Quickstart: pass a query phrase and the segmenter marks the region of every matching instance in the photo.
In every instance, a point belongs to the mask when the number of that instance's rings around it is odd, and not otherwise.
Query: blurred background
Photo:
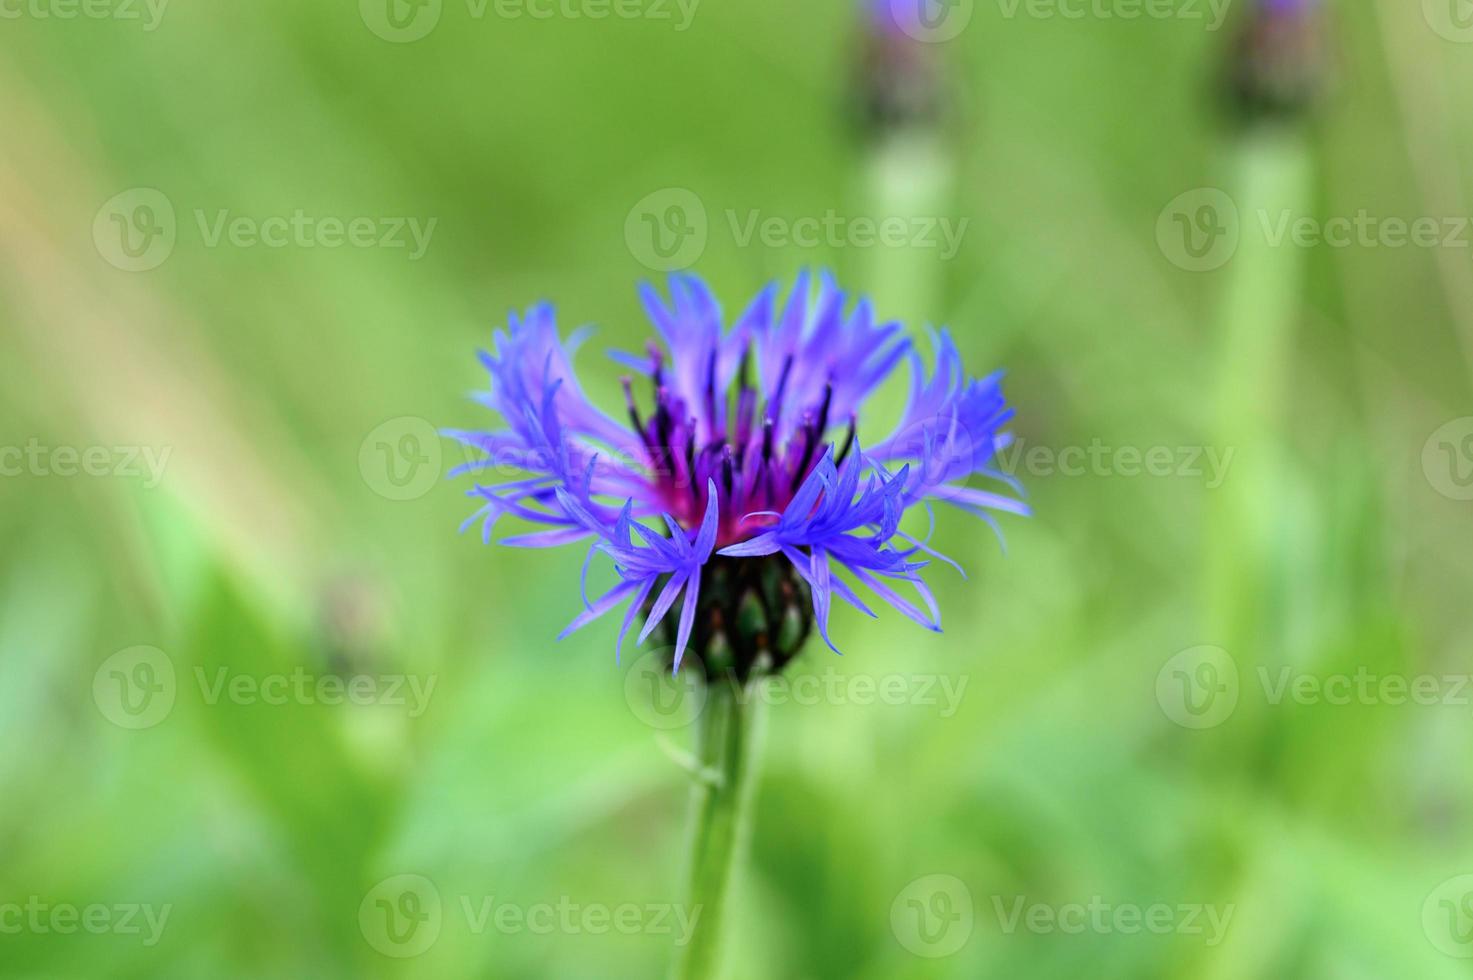
[[[731,977],[1461,977],[1473,970],[1473,621],[1473,292],[1468,157],[1473,151],[1473,13],[1462,0],[1316,4],[1246,0],[936,0],[895,12],[838,0],[375,0],[202,7],[173,0],[0,0],[0,956],[0,977],[653,977],[681,938],[691,708],[636,655],[614,664],[611,621],[554,643],[575,613],[582,551],[510,552],[456,531],[473,507],[445,472],[464,458],[436,430],[495,423],[467,394],[486,383],[474,355],[511,309],[553,299],[564,327],[599,326],[579,362],[589,392],[617,411],[619,369],[600,349],[638,347],[648,333],[634,286],[682,267],[703,273],[732,313],[767,281],[822,267],[914,329],[948,324],[976,375],[1006,367],[1016,440],[1002,464],[1026,486],[1036,517],[1002,521],[1007,553],[979,521],[944,512],[938,535],[972,577],[935,569],[946,634],[836,613],[842,659],[813,648],[769,714],[755,834],[734,907]]]

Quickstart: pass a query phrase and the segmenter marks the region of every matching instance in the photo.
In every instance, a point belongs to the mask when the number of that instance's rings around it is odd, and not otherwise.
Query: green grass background
[[[1223,308],[1247,261],[1204,274],[1179,270],[1156,247],[1156,218],[1178,193],[1209,185],[1241,197],[1245,152],[1210,90],[1231,35],[1194,20],[1038,19],[983,2],[962,37],[939,48],[953,92],[954,181],[935,209],[972,222],[955,261],[872,249],[738,247],[723,213],[876,215],[869,149],[849,126],[858,31],[848,3],[703,0],[688,32],[650,20],[473,19],[454,1],[427,39],[392,45],[369,32],[352,3],[172,4],[155,31],[111,20],[4,19],[0,33],[0,445],[169,447],[165,480],[0,477],[0,901],[171,905],[158,945],[125,935],[0,934],[0,977],[653,977],[666,969],[670,937],[474,931],[456,909],[461,895],[520,904],[679,902],[688,780],[627,700],[608,624],[553,642],[576,611],[580,549],[526,554],[455,534],[469,504],[450,481],[409,502],[385,499],[359,471],[360,446],[388,418],[466,427],[491,421],[465,394],[484,383],[473,355],[511,308],[552,298],[565,326],[601,326],[580,361],[592,392],[617,408],[617,369],[596,348],[638,345],[646,332],[633,287],[648,275],[623,236],[628,211],[652,190],[688,187],[711,212],[712,236],[698,267],[733,310],[766,280],[825,265],[907,324],[948,323],[976,373],[1004,365],[1026,445],[1234,448],[1237,460],[1220,489],[1192,477],[1023,475],[1037,517],[1005,520],[1007,556],[979,522],[943,513],[940,538],[973,577],[935,570],[946,634],[836,613],[844,659],[814,649],[794,670],[966,678],[960,710],[847,703],[771,708],[756,831],[733,925],[732,977],[1463,977],[1469,968],[1429,939],[1422,906],[1443,880],[1473,870],[1473,707],[1264,704],[1256,668],[1412,676],[1470,671],[1473,505],[1438,494],[1421,461],[1428,436],[1470,410],[1469,250],[1282,248],[1254,254],[1288,286],[1261,358],[1234,358]],[[1467,216],[1473,48],[1439,38],[1414,3],[1333,3],[1334,83],[1306,138],[1305,215]],[[423,260],[385,249],[205,248],[191,214],[435,216],[439,220]],[[430,709],[205,704],[192,673],[222,667],[254,677],[294,670],[435,677]],[[1021,896],[1043,905],[1205,903],[1235,908],[1227,937],[1005,931],[994,906]],[[159,269],[130,275],[104,262],[90,237],[94,214],[113,194],[137,186],[160,188],[180,212],[178,247]],[[162,723],[141,732],[113,726],[93,703],[93,675],[112,653],[143,643],[165,650],[180,674],[178,704]],[[375,882],[403,872],[428,876],[447,902],[439,940],[420,958],[388,959],[366,942],[358,907]],[[1157,704],[1156,675],[1178,650],[1223,646],[1243,674],[1240,708],[1218,728],[1182,729]],[[914,956],[891,928],[891,905],[911,880],[953,874],[976,901],[969,941],[951,957]],[[924,291],[893,288],[895,262],[932,283]]]

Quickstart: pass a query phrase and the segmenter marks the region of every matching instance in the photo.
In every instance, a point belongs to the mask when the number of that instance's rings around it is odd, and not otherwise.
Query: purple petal
[[[557,639],[561,640],[588,625],[605,614],[613,608],[640,583],[627,581],[616,586],[578,616],[559,635]]]
[[[657,599],[638,638],[638,643],[643,644],[648,637],[658,626],[668,612],[690,575],[677,573],[672,575]]]
[[[701,570],[698,566],[691,576],[685,591],[685,599],[679,624],[674,659],[674,671],[678,672],[693,629],[694,618],[697,610],[701,577]]]

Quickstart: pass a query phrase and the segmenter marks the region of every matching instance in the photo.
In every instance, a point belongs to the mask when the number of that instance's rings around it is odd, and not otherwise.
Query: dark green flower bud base
[[[735,678],[744,684],[751,676],[755,666],[765,658],[768,672],[778,673],[803,649],[814,628],[811,589],[785,557],[778,555],[761,558],[739,558],[715,557],[704,569],[689,651],[681,668],[686,669],[695,657],[708,680]],[[660,645],[674,649],[679,618],[677,609],[668,615],[652,636]],[[646,616],[665,583],[662,578],[645,607]]]

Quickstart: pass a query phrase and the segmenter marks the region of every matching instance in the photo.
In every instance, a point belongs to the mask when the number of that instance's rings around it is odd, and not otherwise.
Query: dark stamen
[[[698,505],[701,503],[701,495],[705,488],[699,485],[699,481],[696,476],[695,458],[696,430],[696,421],[693,417],[688,423],[689,434],[687,438],[685,449],[685,455],[687,467],[687,473],[693,498]]]
[[[821,430],[815,427],[812,416],[805,415],[803,431],[804,448],[797,466],[794,471],[791,487],[791,491],[796,492],[808,474],[808,470],[821,436]]]
[[[673,421],[670,414],[667,403],[668,390],[661,386],[656,390],[656,405],[653,423],[654,433],[659,444],[668,446]]]
[[[794,359],[790,354],[785,360],[784,364],[776,390],[769,402],[767,416],[770,421],[777,421],[782,415],[782,405],[786,389],[794,363]]]
[[[660,474],[661,452],[649,429],[644,424],[632,392],[632,380],[627,376],[621,379],[625,394],[629,416],[633,428],[638,435],[650,458],[651,465],[656,474]]]
[[[716,406],[717,351],[713,349],[709,357],[707,366],[705,394],[707,415],[713,439],[719,430]]]
[[[652,374],[652,381],[654,386],[657,390],[663,387],[663,354],[659,348],[655,343],[651,342],[647,347],[653,363]]]
[[[642,437],[646,437],[644,426],[632,392],[632,379],[628,376],[623,376],[621,382],[625,396],[630,420],[634,428]]]
[[[729,441],[733,435],[742,450],[750,436],[751,415],[755,405],[756,396],[750,385],[750,365],[752,345],[749,341],[744,348],[739,368],[739,380],[734,397],[731,397],[725,427],[722,434]]]
[[[772,484],[772,478],[773,468],[772,463],[774,432],[774,421],[770,418],[764,422],[764,428],[761,460],[759,464],[760,478],[765,500],[765,506],[770,509],[774,506],[774,494]]]
[[[828,423],[834,392],[832,379],[826,384],[825,391],[818,418],[815,434],[820,440],[828,428]]]
[[[842,448],[836,458],[836,465],[841,465],[853,448],[855,444],[857,432],[857,419],[853,416],[851,416],[845,441],[844,442]]]
[[[733,454],[731,446],[727,444],[724,448],[722,463],[722,480],[727,500],[731,499],[733,493],[734,481]]]

